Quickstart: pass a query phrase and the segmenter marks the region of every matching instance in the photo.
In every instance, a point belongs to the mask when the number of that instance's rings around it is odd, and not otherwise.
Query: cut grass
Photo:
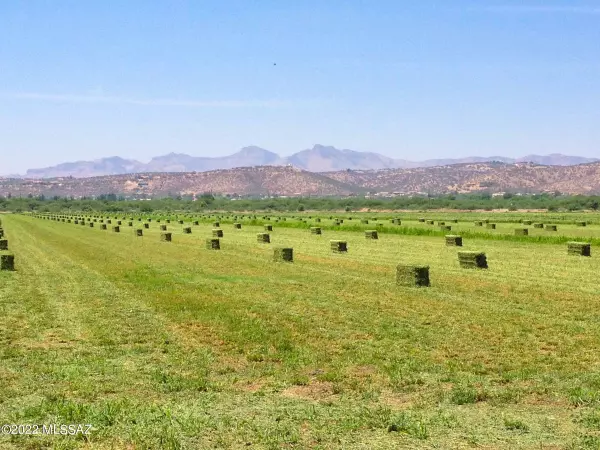
[[[193,235],[178,234],[172,245],[147,245],[129,233],[113,233],[20,216],[2,217],[19,261],[18,271],[0,273],[1,328],[0,415],[7,423],[92,423],[96,427],[90,439],[34,436],[0,437],[0,448],[242,448],[251,442],[251,448],[467,448],[476,444],[483,448],[593,448],[600,380],[595,369],[600,360],[594,349],[600,345],[599,294],[596,278],[600,265],[596,258],[572,258],[562,245],[470,238],[464,242],[466,250],[484,249],[493,263],[493,271],[463,271],[456,263],[456,251],[438,237],[386,234],[384,247],[365,240],[363,232],[335,230],[327,235],[348,242],[353,251],[343,256],[332,254],[326,243],[299,229],[277,227],[277,245],[295,248],[295,264],[265,264],[274,249],[256,244],[256,235],[263,227],[247,226],[228,237],[226,249],[208,253],[203,244],[212,224],[201,224]],[[425,289],[397,289],[393,275],[397,263],[431,266],[432,287]],[[146,233],[158,242],[158,226]]]

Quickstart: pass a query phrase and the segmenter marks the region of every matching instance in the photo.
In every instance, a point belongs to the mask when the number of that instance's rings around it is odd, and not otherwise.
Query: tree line
[[[551,211],[567,211],[598,210],[600,206],[600,196],[541,194],[522,195],[506,194],[499,196],[483,193],[413,197],[378,198],[358,197],[337,197],[249,198],[233,199],[229,197],[206,193],[195,198],[176,196],[143,200],[129,200],[114,194],[106,194],[95,198],[35,197],[0,197],[0,210],[16,212],[49,212],[72,211],[125,212],[181,211],[198,212],[213,210],[236,211],[273,211],[284,212],[309,210],[322,211],[355,211],[369,209],[373,211],[391,209],[422,210],[453,209],[459,210],[528,209],[545,209]]]

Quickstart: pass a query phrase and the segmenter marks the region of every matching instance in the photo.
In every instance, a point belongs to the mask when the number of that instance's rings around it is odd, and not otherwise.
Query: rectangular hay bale
[[[377,240],[378,238],[378,232],[375,230],[366,230],[365,233],[365,238],[369,240]]]
[[[15,271],[14,256],[12,253],[0,253],[0,270],[5,271]]]
[[[581,242],[567,242],[568,250],[568,254],[573,255],[583,256],[587,256],[587,257],[591,256],[591,246],[589,243]]]
[[[286,248],[280,247],[274,249],[274,253],[273,258],[274,262],[293,262],[293,248]]]
[[[258,233],[257,236],[257,242],[262,243],[270,243],[270,235],[267,233]]]
[[[344,253],[348,251],[347,246],[347,241],[333,240],[331,241],[330,242],[330,247],[333,252],[338,253]]]
[[[473,251],[458,251],[458,258],[460,266],[464,268],[479,268],[486,269],[488,268],[487,259],[485,253],[481,252]]]
[[[455,246],[462,247],[463,245],[463,240],[461,236],[455,235],[446,235],[445,237],[445,241],[447,246]]]
[[[396,284],[400,286],[423,287],[430,287],[429,266],[423,266],[399,264],[396,269]]]
[[[206,244],[206,248],[210,250],[220,250],[220,239],[218,238],[207,238],[205,242]]]

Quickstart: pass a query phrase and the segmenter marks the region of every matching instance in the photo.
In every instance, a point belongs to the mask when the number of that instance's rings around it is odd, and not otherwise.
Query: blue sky
[[[146,161],[155,156],[175,151],[203,157],[230,154],[247,145],[258,145],[286,156],[317,143],[413,160],[444,157],[563,153],[600,157],[600,1],[375,0],[365,1],[309,0],[113,1],[9,0],[0,2],[0,174],[21,173],[30,168],[115,155]]]

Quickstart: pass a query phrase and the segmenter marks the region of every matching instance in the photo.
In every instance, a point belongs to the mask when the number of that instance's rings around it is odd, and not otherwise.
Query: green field
[[[205,249],[215,217],[206,217],[185,236],[180,224],[168,224],[174,241],[160,243],[159,214],[140,238],[124,220],[120,233],[66,223],[14,214],[0,216],[16,263],[16,272],[0,271],[0,422],[20,424],[93,424],[89,436],[0,436],[1,449],[119,449],[290,448],[339,449],[454,448],[517,449],[600,448],[600,260],[596,251],[600,236],[598,217],[588,218],[590,226],[576,227],[577,217],[536,216],[534,221],[558,224],[558,232],[530,228],[531,237],[515,237],[518,215],[394,214],[333,214],[346,220],[338,227],[325,215],[318,224],[305,213],[306,221],[221,218],[221,251]],[[463,221],[450,226],[465,237],[463,250],[484,251],[488,260],[488,270],[461,269],[458,264],[456,247],[446,247],[439,227],[417,222],[420,216],[445,220],[455,216]],[[395,268],[398,263],[430,265],[431,288],[401,287],[395,284]],[[565,241],[574,239],[592,241],[592,257],[568,256]],[[280,245],[294,248],[294,263],[273,263],[273,248]],[[374,223],[360,224],[360,218],[368,216],[383,224],[378,240],[366,240],[361,230],[374,229]],[[348,241],[348,254],[332,254],[329,245],[331,238]],[[273,224],[272,244],[256,243],[265,223]],[[471,221],[486,218],[499,225],[497,231],[474,226]],[[323,236],[311,235],[308,226],[323,226]],[[403,219],[400,226],[389,223],[391,216]],[[232,229],[234,221],[242,222],[242,230]]]

